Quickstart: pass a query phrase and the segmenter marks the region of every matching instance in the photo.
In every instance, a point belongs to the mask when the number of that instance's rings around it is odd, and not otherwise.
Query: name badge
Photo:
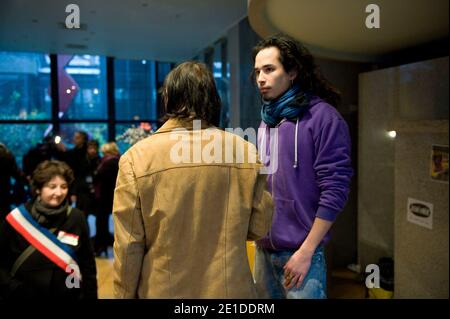
[[[57,238],[60,242],[73,246],[78,246],[79,236],[73,234],[67,233],[63,231],[59,231]]]

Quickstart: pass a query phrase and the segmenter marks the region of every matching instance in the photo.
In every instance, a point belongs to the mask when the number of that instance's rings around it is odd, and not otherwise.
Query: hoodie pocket
[[[274,198],[275,208],[275,212],[272,226],[271,237],[273,245],[277,248],[284,248],[288,247],[290,248],[297,247],[305,238],[309,230],[296,214],[298,214],[294,200],[286,199],[276,197]]]

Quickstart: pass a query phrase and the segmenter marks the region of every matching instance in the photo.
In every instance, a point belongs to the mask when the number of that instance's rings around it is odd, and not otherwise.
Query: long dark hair
[[[168,74],[164,82],[162,89],[162,99],[166,113],[165,118],[177,118],[200,119],[217,126],[219,124],[220,116],[221,102],[212,73],[205,64],[193,61],[189,61],[179,65]]]
[[[303,90],[318,96],[335,106],[340,102],[340,93],[329,81],[325,79],[321,72],[319,67],[316,65],[313,57],[306,47],[296,40],[286,35],[279,34],[265,39],[261,41],[253,48],[252,54],[253,64],[255,61],[256,55],[263,49],[271,47],[277,47],[280,53],[279,58],[280,62],[283,66],[286,73],[287,72],[296,69],[298,74],[293,83],[298,83]]]

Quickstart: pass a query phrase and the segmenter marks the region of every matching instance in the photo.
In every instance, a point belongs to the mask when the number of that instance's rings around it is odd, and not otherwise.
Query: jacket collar
[[[193,121],[195,121],[191,119],[177,118],[170,118],[153,134],[155,134],[168,132],[179,129],[193,130]],[[205,129],[208,128],[213,127],[215,126],[211,125],[204,120],[201,120],[201,129]]]

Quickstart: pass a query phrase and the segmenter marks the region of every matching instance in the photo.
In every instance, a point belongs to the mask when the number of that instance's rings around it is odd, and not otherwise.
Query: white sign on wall
[[[407,209],[407,220],[412,223],[428,228],[428,229],[432,229],[433,223],[433,204],[425,202],[412,198],[408,198]]]

